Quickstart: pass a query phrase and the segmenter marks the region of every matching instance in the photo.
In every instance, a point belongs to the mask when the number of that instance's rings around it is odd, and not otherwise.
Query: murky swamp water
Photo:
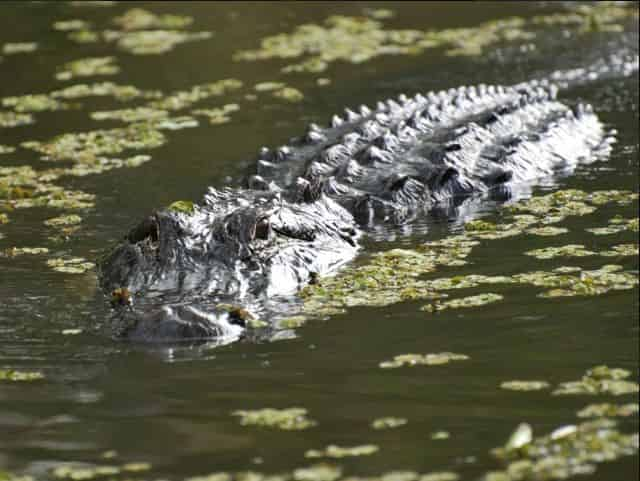
[[[324,123],[334,112],[389,97],[477,83],[512,83],[587,64],[617,50],[638,48],[638,7],[542,2],[255,3],[143,2],[3,2],[0,8],[0,318],[0,373],[40,373],[45,377],[28,381],[0,379],[0,481],[10,472],[45,479],[178,479],[220,471],[278,473],[299,479],[337,479],[339,470],[346,476],[373,476],[405,470],[404,480],[415,479],[415,473],[451,472],[463,479],[476,479],[507,466],[489,451],[504,444],[519,423],[528,422],[537,438],[563,426],[586,422],[575,413],[593,402],[637,406],[639,348],[637,227],[638,193],[638,74],[577,87],[562,94],[567,103],[590,102],[608,127],[618,129],[618,140],[609,159],[580,167],[575,173],[533,190],[536,197],[567,189],[627,191],[584,215],[569,215],[553,226],[568,229],[555,236],[524,234],[479,242],[461,266],[442,266],[425,279],[470,275],[509,276],[573,265],[592,270],[613,263],[635,283],[597,295],[540,296],[548,287],[517,284],[465,288],[463,296],[495,291],[505,297],[500,302],[433,313],[422,310],[424,299],[381,306],[360,305],[299,327],[289,339],[262,343],[240,342],[225,346],[138,346],[111,339],[102,325],[108,317],[109,302],[99,290],[91,262],[145,214],[180,199],[199,200],[208,185],[219,187],[235,182],[249,171],[260,145],[276,146],[301,133],[308,122]],[[464,219],[430,219],[407,234],[390,228],[382,241],[365,240],[365,252],[407,249],[464,232]],[[630,371],[621,394],[553,395],[561,383],[578,379],[598,364]],[[242,424],[234,410],[304,407],[312,425],[298,431]],[[626,452],[582,479],[614,480],[635,479],[638,471],[637,433]],[[469,359],[442,364],[382,369],[379,364],[404,353],[463,353]],[[599,254],[623,243],[632,251],[604,256],[538,258],[525,252],[573,244]],[[44,144],[59,134],[118,129],[93,143]],[[475,216],[497,224],[509,222],[509,209],[488,203]],[[637,413],[616,418],[615,436],[629,436],[638,431]],[[502,382],[539,379],[550,386],[524,392],[501,388]],[[635,220],[635,226],[600,235],[585,230],[608,226],[616,216]],[[372,421],[387,417],[406,419],[406,425],[374,430]],[[318,459],[308,452],[333,445],[361,450],[327,452]],[[63,471],[70,464],[76,467],[112,466],[112,471]],[[120,140],[160,139],[154,148]],[[112,114],[96,114],[144,106],[150,110]],[[237,79],[228,85],[196,88],[223,79]],[[508,479],[537,479],[535,471],[517,478],[513,471]],[[289,37],[303,23],[318,26]],[[152,127],[138,131],[130,125],[145,121]],[[592,450],[616,450],[605,443]]]

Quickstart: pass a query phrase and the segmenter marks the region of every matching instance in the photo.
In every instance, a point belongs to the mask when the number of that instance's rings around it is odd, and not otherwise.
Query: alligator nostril
[[[131,243],[136,243],[141,241],[147,238],[149,238],[154,242],[158,241],[159,235],[159,229],[158,224],[154,216],[150,216],[145,219],[139,224],[130,231],[126,237]]]

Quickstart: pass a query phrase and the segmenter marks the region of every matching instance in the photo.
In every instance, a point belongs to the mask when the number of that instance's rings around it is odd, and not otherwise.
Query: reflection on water
[[[598,469],[591,479],[625,479],[638,470],[637,441],[624,436],[638,431],[637,413],[618,417],[619,426],[585,425],[575,414],[591,403],[637,403],[638,341],[637,286],[591,296],[539,297],[545,291],[566,289],[569,275],[594,288],[610,279],[637,280],[637,229],[619,227],[638,216],[638,202],[604,202],[592,213],[568,216],[552,226],[566,229],[550,237],[531,234],[479,241],[461,265],[445,265],[419,279],[460,284],[536,272],[554,273],[490,288],[505,297],[500,302],[433,313],[422,310],[424,298],[374,306],[348,301],[343,313],[308,322],[290,320],[278,342],[242,342],[214,349],[207,345],[142,347],[112,341],[103,327],[108,309],[89,263],[146,213],[177,200],[199,199],[208,185],[223,186],[244,176],[261,145],[278,146],[312,121],[321,123],[346,106],[369,105],[382,98],[473,83],[513,83],[594,62],[609,54],[637,55],[638,15],[624,6],[586,10],[571,4],[527,3],[220,3],[4,2],[0,19],[0,212],[0,369],[6,379],[0,381],[0,468],[47,478],[60,463],[72,461],[112,467],[101,474],[139,477],[178,478],[220,470],[286,472],[314,463],[305,452],[345,455],[329,461],[347,475],[376,475],[394,470],[419,472],[454,471],[467,480],[506,466],[488,454],[492,447],[503,446],[518,424],[529,423],[537,451],[547,446],[544,435],[563,425],[576,424],[583,438],[566,430],[555,437],[580,440],[599,432],[614,452],[637,452]],[[638,191],[638,74],[577,87],[564,95],[567,103],[590,102],[606,125],[619,131],[612,155],[534,192],[538,196],[563,189]],[[442,216],[411,227],[411,232],[374,232],[365,242],[366,252],[406,249],[462,233],[462,226]],[[516,392],[499,388],[507,381],[543,381],[554,387],[582,377],[588,369],[604,364],[631,372],[628,378],[613,370],[596,381],[632,392],[552,397],[551,390]],[[231,413],[268,408],[302,408],[317,425],[298,432],[243,425]],[[468,355],[464,362],[379,369],[379,364],[411,352],[423,360],[441,352]],[[522,253],[573,244],[584,245],[583,250],[611,255],[542,259]],[[506,225],[513,213],[487,202],[474,215],[495,226]],[[406,419],[407,423],[379,431],[370,425],[378,418]],[[470,297],[487,291],[471,285],[455,297]],[[42,373],[45,379],[15,380],[15,373]],[[297,479],[320,475],[319,471],[298,471]],[[355,265],[364,270],[370,261],[365,255]],[[606,263],[621,267],[596,272]],[[83,476],[59,470],[60,477]],[[529,436],[520,430],[516,443]],[[623,252],[610,248],[630,244]],[[595,460],[583,452],[586,464]]]

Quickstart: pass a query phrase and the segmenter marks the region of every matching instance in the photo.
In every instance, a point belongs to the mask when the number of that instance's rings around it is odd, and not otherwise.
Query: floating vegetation
[[[335,481],[342,476],[342,470],[340,467],[322,463],[324,464],[318,464],[307,467],[295,469],[292,474],[295,481]]]
[[[4,257],[16,257],[24,255],[37,255],[49,253],[49,249],[45,247],[11,247],[0,252]]]
[[[50,111],[54,111],[68,108],[68,104],[60,101],[46,94],[29,94],[27,95],[6,97],[1,99],[2,104],[3,106],[13,108],[17,113]]]
[[[23,382],[27,382],[41,380],[45,378],[44,374],[38,371],[18,371],[12,370],[0,369],[0,382],[4,381]]]
[[[319,86],[327,86],[331,84],[331,79],[322,77],[317,79],[316,80],[316,84]]]
[[[432,440],[445,440],[450,438],[450,433],[446,431],[435,431],[437,432],[433,432],[430,436]]]
[[[175,92],[159,100],[151,102],[148,106],[158,109],[173,111],[184,109],[190,107],[197,102],[216,96],[221,96],[231,91],[239,89],[243,86],[243,82],[236,79],[231,78],[218,81],[194,86],[188,90]]]
[[[0,213],[0,224],[6,224],[9,222],[9,218],[7,214],[3,213]]]
[[[304,316],[300,315],[298,316],[294,316],[284,319],[280,319],[276,321],[276,327],[279,329],[295,329],[300,327],[304,325],[308,320],[308,318]]]
[[[179,212],[191,215],[194,211],[194,204],[192,201],[180,200],[181,201],[176,201],[169,205],[167,209],[175,212]]]
[[[209,120],[210,124],[215,125],[229,122],[231,119],[228,114],[239,110],[240,106],[237,104],[226,104],[220,108],[208,109],[198,109],[191,111],[195,115],[201,115],[206,116]]]
[[[5,43],[2,48],[2,53],[6,55],[10,55],[24,53],[29,53],[37,50],[38,46],[37,42],[17,42],[15,43]]]
[[[458,361],[471,359],[467,355],[448,352],[441,352],[443,353],[428,354],[424,355],[420,354],[406,354],[394,356],[393,360],[381,362],[379,366],[384,369],[389,369],[410,366],[424,365],[428,366],[448,364],[452,361]]]
[[[128,101],[140,98],[149,99],[159,98],[163,95],[158,91],[145,91],[130,85],[119,85],[112,82],[101,82],[90,84],[78,84],[54,91],[49,94],[52,98],[77,99],[87,97],[103,97],[108,96],[120,101]]]
[[[595,228],[589,228],[584,230],[592,233],[596,235],[603,235],[614,234],[628,230],[630,230],[634,232],[638,232],[639,228],[639,221],[638,217],[629,219],[626,219],[620,216],[616,216],[609,220],[609,224],[607,227]]]
[[[63,20],[54,22],[53,27],[54,30],[65,32],[83,30],[87,30],[91,27],[90,23],[84,20],[80,19],[71,19],[67,20]]]
[[[0,154],[7,154],[15,152],[15,147],[4,145],[0,144]]]
[[[390,429],[400,427],[405,425],[409,422],[406,418],[392,417],[384,417],[382,418],[378,418],[371,422],[371,427],[376,430]]]
[[[551,247],[536,249],[525,252],[525,255],[531,256],[540,259],[549,259],[557,257],[583,257],[596,255],[597,253],[586,249],[584,245],[578,244],[569,244],[569,245],[558,247]]]
[[[47,265],[57,272],[72,274],[82,274],[94,268],[95,266],[94,262],[89,262],[82,257],[74,257],[66,259],[56,258],[47,260]]]
[[[86,132],[63,134],[45,142],[34,141],[24,142],[20,145],[26,148],[37,151],[45,156],[47,160],[68,160],[84,164],[98,164],[100,156],[117,154],[129,149],[136,150],[157,148],[166,142],[165,136],[157,129],[147,123],[135,123],[125,127],[106,130],[97,130]]]
[[[444,301],[439,301],[437,300],[430,304],[425,305],[420,309],[429,312],[435,312],[453,308],[463,308],[476,307],[500,301],[505,298],[502,295],[493,293],[486,293],[482,294]]]
[[[582,418],[601,417],[627,417],[636,414],[638,414],[639,408],[638,404],[629,404],[619,405],[607,403],[603,403],[599,404],[590,404],[578,412],[577,416]]]
[[[121,50],[134,55],[159,55],[173,50],[177,45],[188,42],[208,39],[212,37],[211,32],[186,32],[175,30],[146,30],[142,31],[131,31],[127,32],[107,31],[103,32],[103,38],[109,42],[116,42],[117,47]]]
[[[613,246],[610,250],[601,251],[598,255],[605,257],[614,257],[635,256],[639,256],[639,248],[638,244],[621,244]]]
[[[61,227],[72,226],[82,223],[82,218],[78,215],[74,214],[70,214],[48,219],[44,221],[44,225],[55,227]]]
[[[278,90],[284,88],[286,84],[282,82],[262,82],[254,85],[254,90],[258,92],[264,92]]]
[[[78,328],[79,329],[65,329],[61,331],[61,334],[67,336],[73,336],[82,334],[84,332],[83,330]]]
[[[624,380],[632,374],[624,369],[612,369],[604,365],[600,365],[588,370],[581,380],[562,383],[553,391],[552,395],[593,395],[602,394],[621,395],[639,393],[639,385],[635,382]]]
[[[350,447],[343,447],[335,445],[330,445],[322,450],[310,450],[306,451],[305,456],[307,458],[319,458],[323,457],[338,458],[364,456],[371,455],[379,451],[379,447],[372,444],[367,444],[363,445]]]
[[[63,81],[69,80],[78,77],[84,77],[100,75],[114,75],[120,72],[120,67],[115,64],[117,58],[110,56],[105,57],[93,57],[85,58],[66,63],[62,69],[56,73],[56,79]]]
[[[307,409],[294,407],[293,408],[279,409],[267,408],[255,410],[242,410],[234,411],[231,415],[240,417],[240,424],[244,426],[250,425],[274,428],[288,431],[293,430],[302,430],[310,428],[318,424],[315,421],[307,417]]]
[[[52,469],[51,473],[54,478],[59,479],[66,479],[76,481],[92,479],[99,477],[114,476],[123,473],[136,473],[150,470],[152,467],[150,463],[142,462],[131,462],[120,466],[112,465],[98,465],[76,464],[62,464]]]
[[[550,387],[549,383],[545,381],[537,381],[539,380],[529,381],[516,380],[512,381],[506,381],[501,383],[500,386],[502,389],[518,391],[534,391],[546,389]]]
[[[426,243],[415,250],[394,249],[372,255],[369,264],[345,269],[336,276],[322,279],[320,283],[307,285],[300,293],[304,301],[304,311],[313,316],[327,315],[349,306],[364,305],[382,306],[413,299],[436,299],[447,296],[431,288],[426,282],[419,279],[420,275],[434,271],[437,266],[444,265],[452,266],[463,265],[472,248],[477,242],[461,236],[454,236],[442,241]]]
[[[310,72],[315,73],[325,71],[331,63],[339,61],[357,64],[365,62],[382,55],[417,55],[429,49],[444,49],[446,56],[479,56],[493,45],[520,42],[530,42],[545,28],[550,27],[543,21],[557,19],[557,14],[538,16],[536,21],[515,17],[485,22],[475,27],[434,30],[429,31],[385,29],[380,20],[388,18],[390,11],[385,10],[383,15],[376,14],[379,10],[368,11],[370,17],[329,16],[321,25],[303,24],[290,33],[273,35],[262,39],[258,49],[237,51],[232,58],[237,61],[252,61],[278,58],[282,59],[303,58],[297,63],[289,64],[282,68],[282,72]],[[584,26],[594,24],[603,25],[607,28],[621,28],[617,23],[635,15],[635,9],[598,4],[589,6],[569,14],[573,20],[566,23],[566,28],[573,28],[577,34],[592,31]]]
[[[527,233],[539,236],[555,236],[563,234],[569,232],[567,228],[556,227],[552,226],[545,226],[541,227],[533,228],[526,230]]]
[[[122,109],[107,111],[97,111],[90,114],[91,118],[98,121],[111,120],[118,120],[129,123],[135,122],[152,121],[166,119],[169,115],[168,111],[147,107],[136,107],[134,108]]]
[[[632,455],[638,452],[638,434],[624,434],[617,429],[614,421],[607,419],[601,419],[594,421],[588,421],[581,424],[562,426],[548,435],[537,438],[533,437],[531,427],[525,424],[521,424],[504,447],[493,449],[493,454],[507,464],[505,471],[489,472],[483,479],[490,481],[541,480],[562,479],[581,474],[591,474],[596,470],[595,463],[614,460],[623,456]]]
[[[273,92],[273,96],[277,98],[285,100],[289,102],[298,102],[304,99],[304,94],[299,90],[295,88],[291,87],[284,87],[284,88],[277,90]]]
[[[124,30],[165,29],[180,29],[190,25],[194,22],[192,17],[169,14],[161,15],[157,15],[147,10],[140,8],[134,8],[127,11],[121,16],[114,18],[113,22]]]
[[[17,113],[10,111],[0,111],[0,128],[15,127],[34,123],[33,115],[29,114],[21,113]]]

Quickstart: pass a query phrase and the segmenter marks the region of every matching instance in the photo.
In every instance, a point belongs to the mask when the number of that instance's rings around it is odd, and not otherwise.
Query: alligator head
[[[202,203],[194,206],[192,212],[183,212],[167,209],[155,212],[130,231],[122,242],[106,255],[99,264],[102,287],[112,293],[118,334],[129,339],[147,342],[214,339],[220,344],[239,338],[249,315],[260,315],[280,298],[293,293],[314,278],[353,258],[357,249],[357,234],[351,214],[323,193],[321,187],[300,178],[294,188],[284,192],[272,187],[266,190],[240,189],[209,190]]]

